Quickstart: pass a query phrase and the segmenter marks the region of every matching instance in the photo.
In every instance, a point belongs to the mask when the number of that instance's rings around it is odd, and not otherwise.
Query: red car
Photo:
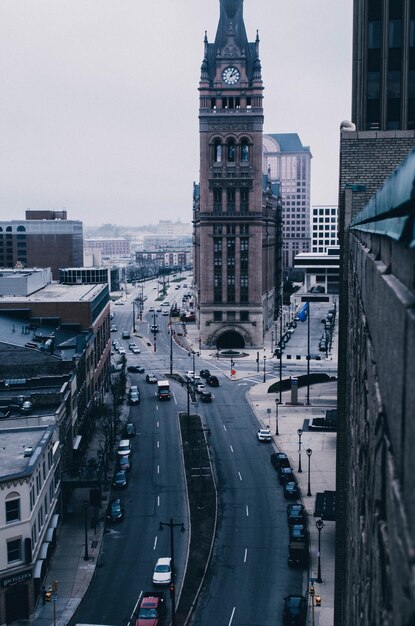
[[[160,626],[162,625],[165,613],[165,607],[164,592],[145,592],[141,600],[139,605],[137,618],[134,626]]]

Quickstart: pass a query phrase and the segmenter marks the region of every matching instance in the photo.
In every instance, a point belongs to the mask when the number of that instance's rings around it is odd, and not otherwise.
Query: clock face
[[[239,71],[236,67],[230,66],[223,71],[222,76],[224,82],[230,85],[234,85],[238,82],[240,78],[240,73]]]

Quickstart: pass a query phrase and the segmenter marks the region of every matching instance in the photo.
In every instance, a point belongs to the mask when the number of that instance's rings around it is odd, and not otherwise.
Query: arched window
[[[26,230],[24,226],[20,225],[17,227],[17,231],[20,232],[25,232],[25,230]]]
[[[5,509],[6,523],[11,523],[20,520],[20,496],[18,492],[13,492],[7,495],[5,505]]]
[[[216,139],[214,142],[214,162],[218,163],[222,162],[222,147],[220,139]]]
[[[229,139],[227,146],[227,161],[230,162],[234,162],[235,160],[235,142],[233,139]]]
[[[248,162],[249,160],[249,144],[248,139],[244,138],[243,138],[241,142],[241,162]]]

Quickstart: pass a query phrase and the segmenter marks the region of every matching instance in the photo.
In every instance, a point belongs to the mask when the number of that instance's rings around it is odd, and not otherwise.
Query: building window
[[[213,227],[213,234],[216,235],[222,235],[222,225],[220,224],[214,224]]]
[[[236,225],[234,224],[228,224],[226,227],[227,236],[228,235],[235,235],[236,231]]]
[[[240,311],[240,321],[243,322],[248,322],[249,320],[249,311]]]
[[[218,211],[222,209],[222,189],[220,188],[216,188],[213,190],[213,194],[214,210]]]
[[[220,139],[216,139],[214,142],[214,162],[218,162],[216,163],[222,162],[222,147]]]
[[[388,74],[387,90],[387,94],[388,98],[399,98],[401,94],[400,75],[400,71],[389,71]]]
[[[19,539],[15,539],[7,541],[7,556],[8,564],[22,560],[22,542],[20,537]]]
[[[231,188],[227,188],[227,210],[230,211],[234,211],[235,209],[235,189]]]
[[[234,162],[235,160],[235,141],[232,139],[231,138],[228,142],[227,147],[227,161],[230,162]]]
[[[376,49],[380,48],[381,36],[381,21],[369,21],[368,26],[368,49]]]
[[[241,142],[241,162],[248,162],[249,160],[249,144],[248,140],[244,138]]]
[[[249,209],[249,190],[246,188],[241,188],[240,193],[240,207],[241,211],[248,211]]]
[[[5,504],[6,518],[6,523],[11,523],[20,520],[20,497],[18,493],[12,493],[7,496]]]
[[[236,315],[235,311],[227,311],[226,315],[227,319],[227,321],[235,321],[236,317]]]
[[[401,20],[389,20],[388,37],[388,44],[389,48],[400,48],[402,44],[402,24]]]
[[[222,321],[222,311],[214,311],[213,313],[213,317],[214,321],[218,322]]]

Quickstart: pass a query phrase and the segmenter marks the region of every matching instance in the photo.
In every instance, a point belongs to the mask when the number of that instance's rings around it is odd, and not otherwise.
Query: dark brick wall
[[[415,470],[415,389],[413,369],[415,350],[415,252],[390,238],[348,232],[350,220],[362,207],[415,145],[414,131],[391,132],[343,132],[341,139],[339,210],[341,255],[339,318],[339,360],[338,405],[339,425],[337,449],[337,495],[335,613],[335,626],[410,626],[415,624],[415,575],[413,566],[415,551],[415,501],[412,478]],[[348,187],[356,184],[365,186],[366,190]]]

